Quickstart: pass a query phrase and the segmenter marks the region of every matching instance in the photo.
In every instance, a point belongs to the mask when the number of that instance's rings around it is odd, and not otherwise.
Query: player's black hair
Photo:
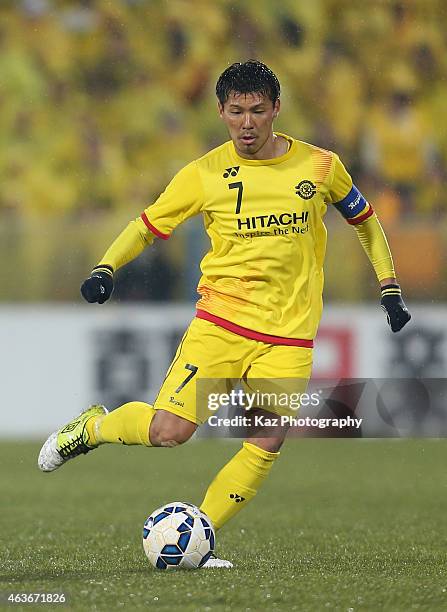
[[[216,94],[219,101],[222,105],[227,101],[231,91],[243,94],[252,93],[259,93],[264,95],[270,99],[274,105],[280,94],[280,84],[276,76],[271,69],[261,62],[254,60],[250,60],[243,63],[237,62],[228,67],[220,76],[216,85]]]

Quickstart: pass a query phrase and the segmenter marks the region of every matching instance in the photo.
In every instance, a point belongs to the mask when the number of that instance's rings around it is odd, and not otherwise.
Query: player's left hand
[[[397,284],[389,284],[381,288],[381,307],[387,315],[387,320],[393,332],[398,332],[410,321],[411,316],[402,298],[400,286]]]

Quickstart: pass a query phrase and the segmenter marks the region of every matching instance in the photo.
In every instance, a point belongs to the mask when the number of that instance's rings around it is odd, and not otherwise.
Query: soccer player
[[[157,200],[123,230],[80,288],[87,302],[103,304],[112,295],[115,271],[137,257],[157,237],[167,241],[176,226],[201,212],[211,245],[201,264],[202,275],[198,288],[197,314],[183,337],[154,404],[132,401],[110,412],[96,404],[47,439],[37,462],[42,471],[53,471],[68,460],[106,443],[172,447],[186,442],[209,415],[205,402],[195,402],[198,378],[251,380],[290,379],[307,382],[311,373],[313,344],[322,312],[323,266],[326,244],[326,229],[322,220],[328,206],[334,206],[356,232],[381,285],[381,303],[393,332],[399,331],[411,318],[402,299],[386,238],[371,205],[364,199],[336,154],[272,130],[280,109],[280,85],[274,73],[259,61],[232,64],[220,75],[216,87],[219,113],[227,128],[231,139],[180,170]],[[223,467],[209,486],[200,507],[218,529],[245,507],[256,494],[277,459],[288,428],[280,425],[251,430],[238,453]],[[205,567],[232,567],[231,562],[211,557]],[[278,411],[274,408],[255,407],[256,414],[269,416]]]

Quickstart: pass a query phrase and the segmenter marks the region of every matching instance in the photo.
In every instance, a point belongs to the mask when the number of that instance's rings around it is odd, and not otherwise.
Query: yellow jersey
[[[141,217],[146,226],[157,236],[167,239],[178,224],[202,212],[206,231],[211,241],[210,249],[201,262],[202,275],[198,287],[197,315],[242,335],[267,342],[311,347],[322,314],[323,265],[326,247],[326,230],[323,220],[328,204],[335,204],[348,219],[355,217],[360,222],[374,212],[354,186],[351,178],[336,154],[279,133],[290,143],[288,153],[272,159],[254,160],[241,158],[230,140],[181,169],[157,200],[145,210]]]

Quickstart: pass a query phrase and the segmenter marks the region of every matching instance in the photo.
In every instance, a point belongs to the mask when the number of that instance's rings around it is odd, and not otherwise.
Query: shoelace
[[[72,457],[76,456],[80,454],[85,454],[91,449],[84,443],[82,434],[77,437],[61,446],[58,452],[64,458],[68,457]]]

